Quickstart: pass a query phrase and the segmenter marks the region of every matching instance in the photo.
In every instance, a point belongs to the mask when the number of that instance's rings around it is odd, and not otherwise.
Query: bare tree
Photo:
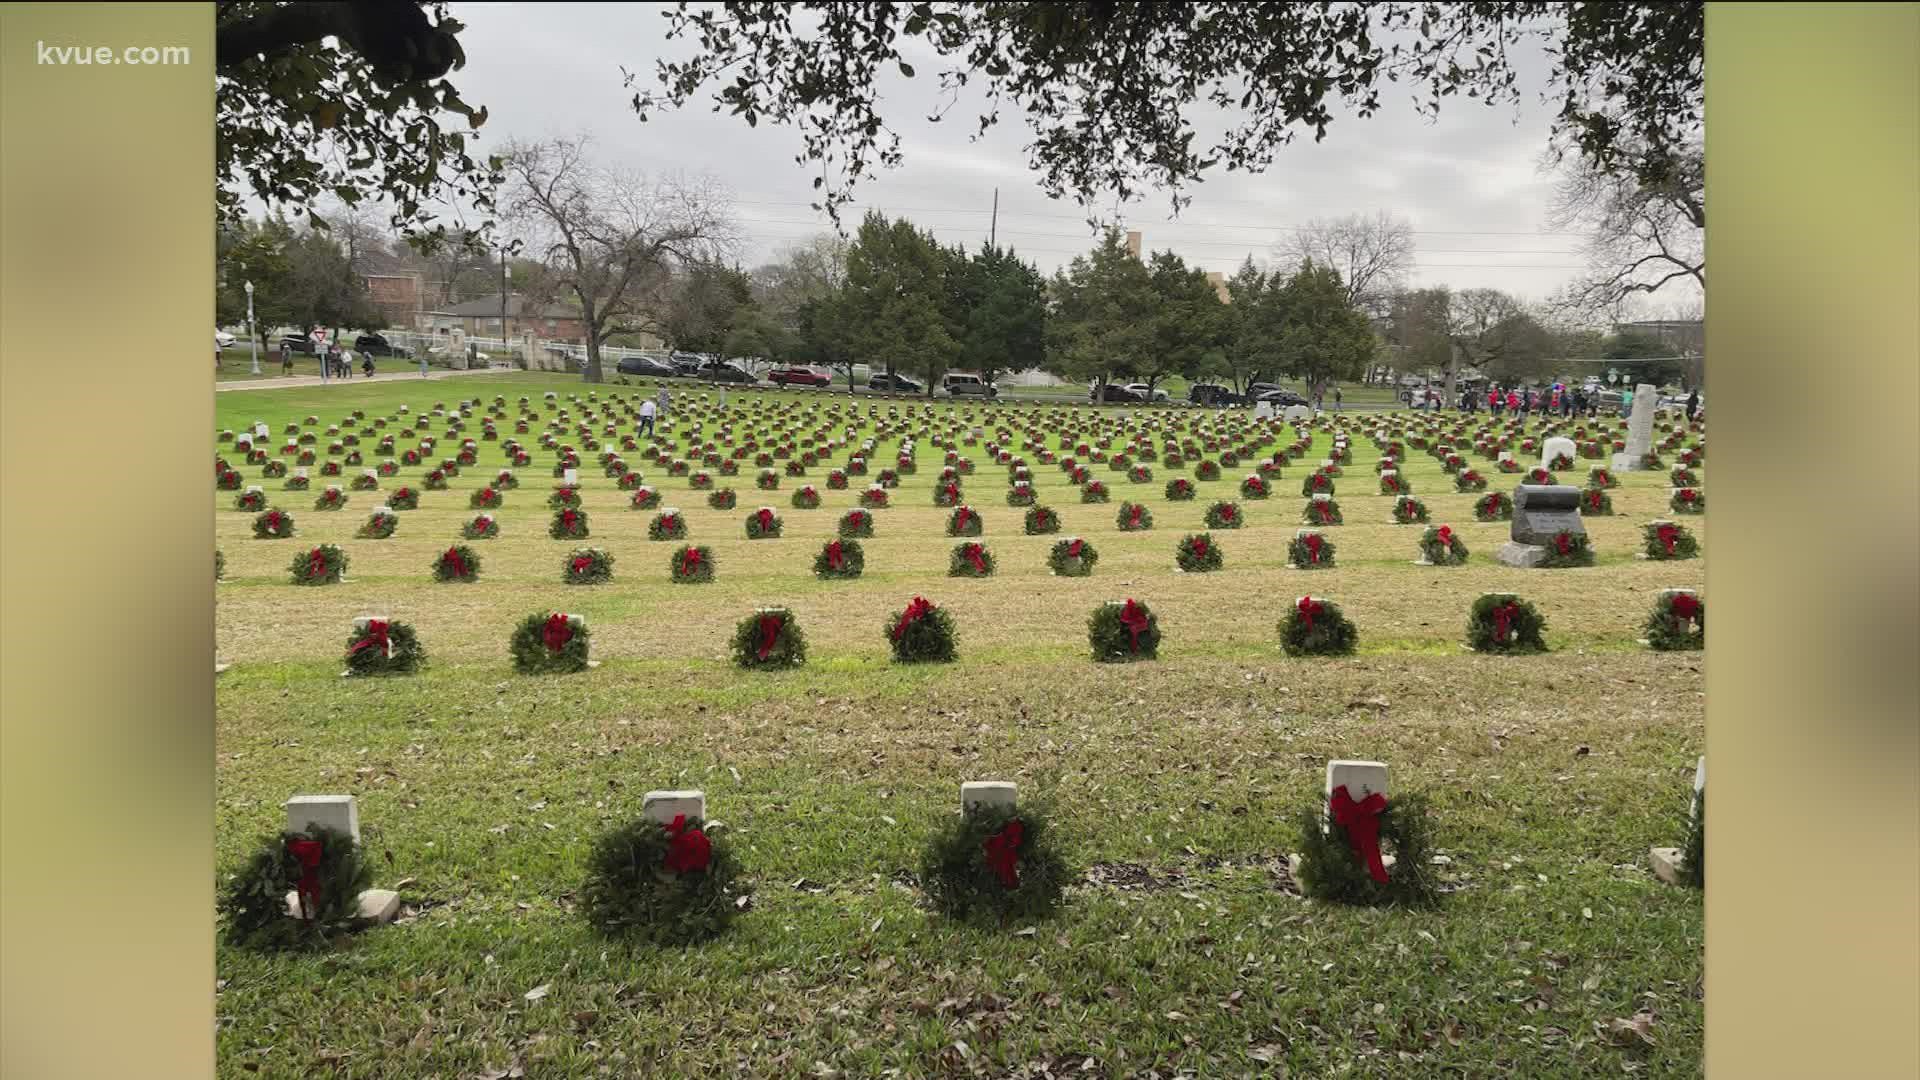
[[[1414,237],[1409,223],[1382,210],[1371,216],[1356,214],[1334,219],[1317,219],[1300,226],[1273,246],[1276,263],[1292,268],[1308,261],[1337,270],[1351,304],[1373,318],[1387,315],[1393,293],[1413,269]]]
[[[1632,297],[1654,293],[1671,284],[1688,282],[1705,290],[1705,220],[1704,156],[1697,146],[1654,169],[1600,169],[1575,154],[1558,157],[1561,179],[1550,214],[1551,228],[1584,230],[1590,234],[1584,252],[1589,268],[1587,274],[1569,286],[1554,302],[1560,309],[1583,314],[1617,314]]]
[[[781,251],[773,262],[758,267],[751,274],[757,301],[778,319],[789,321],[806,302],[821,300],[835,293],[845,281],[848,243],[845,237],[831,233],[823,233]]]
[[[712,179],[653,179],[594,165],[587,157],[585,139],[511,145],[506,152],[507,193],[502,205],[525,253],[545,268],[542,291],[577,304],[586,339],[586,381],[604,382],[600,348],[615,334],[657,332],[669,283],[679,268],[720,257],[733,247],[729,196]]]

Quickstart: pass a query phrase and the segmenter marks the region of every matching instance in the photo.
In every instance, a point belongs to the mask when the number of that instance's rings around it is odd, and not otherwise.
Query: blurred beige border
[[[1707,657],[1711,846],[1707,908],[1707,1066],[1713,1077],[1920,1077],[1920,836],[1920,724],[1916,724],[1917,511],[1920,495],[1920,165],[1920,5],[1902,4],[1708,4],[1709,361],[1713,538],[1707,569],[1713,633]]]
[[[10,1078],[212,1076],[214,1028],[212,940],[212,535],[206,479],[211,425],[213,6],[209,4],[10,4],[0,8],[0,559],[0,852],[0,1074]],[[187,66],[55,66],[36,62],[39,45],[189,47]],[[84,459],[105,452],[129,477],[111,480]]]

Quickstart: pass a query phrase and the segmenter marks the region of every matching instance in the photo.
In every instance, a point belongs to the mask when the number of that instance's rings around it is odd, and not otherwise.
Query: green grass
[[[596,544],[617,555],[613,584],[561,586],[563,543],[544,536],[551,455],[535,451],[475,585],[434,585],[426,569],[468,515],[466,494],[499,467],[497,443],[382,542],[352,539],[374,493],[331,515],[241,469],[299,519],[294,540],[254,541],[226,492],[213,502],[230,581],[218,585],[219,742],[216,843],[221,867],[234,868],[295,792],[353,792],[385,887],[405,882],[405,917],[318,957],[219,952],[220,1065],[270,1076],[581,1075],[1067,1075],[1197,1075],[1543,1076],[1697,1072],[1701,1041],[1702,916],[1698,894],[1657,884],[1644,867],[1647,847],[1679,843],[1692,764],[1704,743],[1701,656],[1650,653],[1633,641],[1658,588],[1703,585],[1705,564],[1635,561],[1639,523],[1666,513],[1664,475],[1627,474],[1612,518],[1587,520],[1602,561],[1591,569],[1520,573],[1490,561],[1507,526],[1476,524],[1433,460],[1415,451],[1402,475],[1475,552],[1458,570],[1411,566],[1420,527],[1391,525],[1388,498],[1374,495],[1373,446],[1357,436],[1340,496],[1339,568],[1308,573],[1283,569],[1309,458],[1286,468],[1270,501],[1242,501],[1249,527],[1224,533],[1226,571],[1175,575],[1171,549],[1245,468],[1180,505],[1161,499],[1167,469],[1137,489],[1097,466],[1115,502],[1083,507],[1056,467],[1033,465],[1042,498],[1101,549],[1092,578],[1052,579],[1044,562],[1055,537],[1025,537],[980,446],[966,488],[1001,567],[990,581],[948,580],[944,516],[929,499],[940,453],[924,443],[854,582],[814,582],[810,560],[854,495],[824,489],[821,510],[791,509],[792,478],[763,500],[744,462],[739,510],[714,512],[680,480],[627,455],[720,557],[719,579],[699,588],[666,583],[666,551],[589,458],[581,471]],[[750,875],[751,908],[722,940],[684,951],[633,948],[594,937],[573,902],[596,833],[634,814],[647,788],[701,786]],[[1436,912],[1351,911],[1301,900],[1284,872],[1296,808],[1317,796],[1326,759],[1371,756],[1392,763],[1395,789],[1428,791],[1452,892]],[[961,780],[1002,777],[1056,795],[1058,835],[1087,880],[1031,935],[958,928],[923,909],[909,883],[923,837],[954,805]],[[284,422],[495,395],[586,394],[576,379],[518,373],[423,386],[398,381],[218,396],[220,426]],[[514,676],[505,642],[519,616],[548,606],[587,614],[602,667],[576,676]],[[343,681],[339,657],[353,615],[386,610],[418,627],[434,663],[412,679]],[[1474,657],[1459,646],[1471,599],[1493,589],[1520,591],[1548,615],[1550,655]],[[805,669],[746,677],[724,661],[731,626],[753,605],[790,604],[810,638]],[[1088,659],[1084,618],[1098,601],[1125,594],[1151,602],[1165,634],[1159,662],[1115,668]],[[1307,589],[1337,599],[1362,632],[1358,656],[1289,661],[1276,648],[1280,607]],[[881,622],[917,592],[952,610],[960,626],[960,662],[916,669],[888,664]],[[347,584],[303,590],[284,583],[292,553],[326,539],[352,555]],[[1645,1009],[1654,1013],[1653,1046],[1615,1047],[1595,1029]],[[782,540],[747,542],[740,521],[764,500],[787,520]],[[1120,535],[1113,516],[1129,496],[1153,507],[1153,531]]]

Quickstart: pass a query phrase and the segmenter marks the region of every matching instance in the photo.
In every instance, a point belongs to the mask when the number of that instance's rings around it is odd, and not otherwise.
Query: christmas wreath
[[[676,583],[703,583],[711,581],[716,569],[713,555],[707,547],[686,545],[675,551],[670,559],[670,580]]]
[[[1542,635],[1547,622],[1530,603],[1512,594],[1487,594],[1477,599],[1471,608],[1467,628],[1468,643],[1476,652],[1534,653],[1547,651]]]
[[[1077,536],[1057,541],[1049,553],[1048,564],[1055,574],[1060,576],[1075,577],[1090,575],[1099,555],[1092,545]]]
[[[950,481],[935,486],[932,493],[933,503],[936,507],[945,508],[957,506],[962,501],[963,495],[960,485],[956,482]]]
[[[1328,496],[1318,496],[1308,500],[1303,510],[1303,519],[1307,524],[1326,526],[1342,524],[1344,519],[1337,501]]]
[[[1705,602],[1689,590],[1669,590],[1660,594],[1644,626],[1644,630],[1649,646],[1658,651],[1682,651],[1703,649],[1705,641]]]
[[[603,935],[634,938],[662,945],[686,944],[712,938],[726,929],[740,905],[733,893],[738,870],[725,839],[708,834],[701,819],[678,815],[668,824],[643,818],[611,830],[595,841],[581,895],[582,909],[590,925]]]
[[[1165,497],[1171,501],[1185,501],[1192,500],[1195,496],[1195,487],[1191,481],[1183,477],[1177,477],[1167,482],[1165,489]]]
[[[982,535],[984,526],[980,515],[968,505],[958,505],[951,513],[946,524],[946,535],[953,537],[966,537]]]
[[[1524,469],[1517,460],[1509,457],[1499,459],[1497,467],[1499,472],[1506,474],[1513,474],[1523,472]]]
[[[806,462],[802,460],[793,460],[787,462],[784,468],[785,475],[789,477],[804,477],[806,473]]]
[[[1429,565],[1440,566],[1454,566],[1464,564],[1469,557],[1469,549],[1448,524],[1426,529],[1419,544],[1423,560]]]
[[[995,561],[990,551],[982,544],[975,542],[967,542],[955,546],[952,550],[948,577],[971,577],[984,578],[992,575],[995,570]]]
[[[1379,491],[1381,495],[1402,496],[1412,491],[1411,485],[1400,477],[1398,471],[1385,471],[1379,475]]]
[[[1663,470],[1668,467],[1654,451],[1649,451],[1642,455],[1640,466],[1642,470],[1655,471]]]
[[[397,463],[390,459],[381,463],[376,470],[376,474],[380,477],[389,478],[397,475],[399,471],[399,467]],[[351,455],[349,459],[351,462]]]
[[[264,950],[320,949],[331,939],[350,930],[357,923],[360,893],[372,882],[372,868],[350,835],[315,825],[302,832],[284,832],[262,841],[245,866],[228,879],[219,904],[226,940],[234,946]],[[289,916],[288,894],[294,894],[297,917]]]
[[[1555,533],[1544,546],[1547,552],[1539,565],[1543,568],[1558,568],[1590,566],[1594,564],[1594,557],[1589,538],[1583,534],[1575,534],[1568,530],[1562,530]]]
[[[216,490],[239,490],[242,485],[242,477],[237,471],[227,468],[216,472]]]
[[[1690,487],[1682,487],[1674,491],[1670,499],[1670,508],[1675,512],[1685,514],[1698,514],[1705,512],[1705,496],[1699,489]]]
[[[1187,572],[1209,572],[1219,570],[1223,564],[1223,552],[1208,532],[1207,534],[1190,534],[1179,541],[1176,551],[1176,562],[1180,569]]]
[[[1330,496],[1335,493],[1335,482],[1333,478],[1323,471],[1316,471],[1303,476],[1302,495],[1306,497],[1311,497],[1317,494],[1322,494]]]
[[[1235,503],[1224,501],[1217,501],[1208,508],[1204,518],[1205,523],[1209,529],[1237,529],[1241,527],[1243,518],[1239,507]]]
[[[527,674],[576,672],[587,668],[590,631],[581,617],[554,612],[528,615],[516,629],[510,640],[510,648],[517,672]]]
[[[1130,483],[1140,484],[1149,483],[1153,480],[1153,472],[1149,466],[1142,464],[1136,464],[1127,470],[1128,479]]]
[[[856,539],[835,539],[828,542],[816,558],[814,565],[814,575],[823,579],[852,579],[862,575],[864,568],[864,551]]]
[[[433,578],[438,582],[474,582],[478,580],[480,565],[479,557],[473,549],[465,545],[455,544],[435,558],[432,568]]]
[[[1018,481],[1011,486],[1006,495],[1006,501],[1009,506],[1020,507],[1026,507],[1034,505],[1036,498],[1036,493],[1030,482],[1024,481]]]
[[[255,516],[252,525],[254,538],[271,539],[289,538],[294,532],[294,520],[291,514],[279,509],[269,509]]]
[[[882,489],[892,489],[897,487],[899,483],[898,473],[892,469],[882,469],[876,475],[876,482]]]
[[[1670,486],[1677,488],[1693,488],[1699,486],[1699,478],[1693,470],[1684,466],[1676,466],[1669,472]]]
[[[1495,491],[1475,500],[1474,508],[1476,519],[1483,522],[1506,520],[1511,520],[1513,508],[1511,496],[1506,493]]]
[[[776,490],[780,487],[781,477],[779,473],[770,469],[762,469],[757,475],[755,481],[756,487],[760,490],[767,491]]]
[[[321,544],[306,552],[295,554],[290,566],[290,574],[293,585],[321,585],[337,583],[342,580],[350,560],[343,550],[331,544]]]
[[[763,506],[747,516],[744,523],[746,537],[750,540],[778,538],[783,531],[783,521],[772,508]]]
[[[1474,469],[1464,467],[1455,477],[1456,490],[1462,492],[1476,492],[1484,490],[1486,486],[1486,479]]]
[[[798,509],[809,510],[818,508],[821,501],[818,491],[810,485],[804,485],[800,488],[795,490],[790,501],[792,506]]]
[[[500,534],[497,520],[489,514],[484,513],[475,516],[462,526],[461,535],[467,539],[494,539]]]
[[[596,548],[575,549],[567,558],[562,567],[562,578],[565,583],[575,585],[601,584],[612,579],[614,558],[609,552]]]
[[[1564,453],[1557,454],[1547,465],[1547,468],[1555,472],[1568,470],[1575,467],[1575,462],[1572,457]]]
[[[443,490],[447,489],[446,474],[442,469],[436,469],[424,475],[423,486],[429,490]]]
[[[616,485],[618,489],[629,491],[637,489],[644,485],[644,477],[638,472],[624,471],[618,476]]]
[[[578,488],[564,485],[555,489],[550,495],[547,501],[549,508],[555,509],[578,508],[582,504]]]
[[[1398,524],[1425,523],[1429,520],[1429,513],[1422,500],[1403,494],[1395,500],[1392,513],[1393,520]]]
[[[850,510],[840,518],[837,524],[837,533],[842,539],[871,538],[874,533],[874,520],[871,514],[863,510]]]
[[[917,595],[903,611],[892,616],[883,629],[889,641],[894,660],[905,663],[932,662],[951,662],[956,656],[956,629],[950,614]]]
[[[1541,467],[1534,467],[1529,470],[1523,483],[1538,486],[1548,486],[1557,485],[1558,481],[1553,472]]]
[[[947,916],[959,919],[1027,920],[1052,914],[1061,902],[1070,875],[1064,859],[1053,847],[1047,809],[1038,803],[1018,807],[975,806],[944,824],[931,835],[922,857],[919,879],[933,906]]]
[[[649,510],[658,506],[661,498],[659,491],[649,486],[643,485],[635,489],[630,503],[631,507],[636,510]]]
[[[549,535],[556,539],[584,539],[590,535],[589,520],[586,510],[570,507],[564,507],[556,510],[549,527]]]
[[[791,610],[783,607],[757,609],[737,625],[731,647],[735,665],[745,669],[779,669],[801,666],[805,660],[806,644],[804,635]]]
[[[704,470],[693,472],[689,478],[689,489],[697,491],[703,491],[712,489],[714,484],[712,474]]]
[[[859,505],[868,509],[883,509],[889,505],[889,497],[887,491],[877,483],[869,486],[858,498]]]
[[[737,505],[737,496],[732,488],[723,488],[710,493],[707,498],[707,502],[710,508],[718,510],[733,510]]]
[[[287,468],[285,464],[277,460],[270,460],[265,462],[262,471],[262,476],[266,478],[280,478],[286,476]]]
[[[1645,553],[1648,558],[1660,560],[1694,558],[1698,553],[1698,544],[1690,531],[1683,526],[1667,521],[1656,521],[1644,526]]]
[[[1268,481],[1256,474],[1246,476],[1240,484],[1240,494],[1245,498],[1258,500],[1270,497],[1271,493],[1271,488]]]
[[[1095,608],[1088,619],[1088,630],[1093,659],[1098,662],[1130,662],[1136,660],[1157,658],[1157,647],[1162,638],[1156,618],[1147,606],[1129,598],[1123,602],[1109,601]]]
[[[1606,489],[1599,487],[1588,487],[1581,492],[1579,503],[1579,511],[1584,516],[1610,516],[1614,513],[1611,496]]]
[[[411,626],[403,622],[373,618],[355,619],[354,629],[348,641],[345,659],[349,674],[356,676],[411,674],[426,664],[426,654]]]
[[[1418,794],[1398,796],[1390,804],[1379,792],[1355,802],[1343,786],[1336,788],[1331,798],[1319,797],[1299,816],[1302,850],[1298,875],[1303,894],[1317,900],[1372,906],[1430,907],[1438,902],[1439,885],[1429,851],[1428,810],[1425,798]],[[1396,859],[1390,872],[1384,864],[1387,853]]]
[[[310,478],[303,473],[289,477],[282,486],[284,490],[295,491],[304,491],[310,487]]]
[[[1089,480],[1081,488],[1081,503],[1105,503],[1109,501],[1109,492],[1104,482],[1097,480]]]
[[[1289,564],[1299,569],[1317,569],[1335,566],[1336,546],[1317,531],[1302,530],[1297,532],[1289,544]]]
[[[1195,474],[1197,479],[1201,481],[1213,481],[1219,479],[1221,472],[1221,468],[1217,462],[1210,460],[1202,460],[1196,467]]]
[[[257,486],[250,486],[237,496],[234,501],[235,510],[252,513],[259,513],[267,508],[267,500],[264,490]]]
[[[1116,518],[1117,528],[1123,532],[1150,530],[1153,526],[1153,516],[1150,509],[1145,504],[1126,501],[1120,505]]]
[[[1354,652],[1358,638],[1357,628],[1345,617],[1339,605],[1330,600],[1302,595],[1288,610],[1279,625],[1282,650],[1289,656],[1320,655],[1349,655]]]
[[[392,492],[385,502],[390,509],[399,510],[409,510],[418,508],[419,498],[418,492],[410,487],[403,485]]]
[[[826,479],[829,489],[838,490],[845,490],[848,486],[848,473],[842,469],[835,469],[830,471]]]
[[[1058,532],[1061,526],[1058,514],[1049,507],[1037,505],[1028,509],[1024,516],[1024,530],[1027,535],[1044,535]]]

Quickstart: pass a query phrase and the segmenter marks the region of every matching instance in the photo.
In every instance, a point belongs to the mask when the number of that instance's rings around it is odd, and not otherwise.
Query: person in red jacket
[[[1506,399],[1506,407],[1509,412],[1517,415],[1520,409],[1521,404],[1521,400],[1517,392],[1510,390]]]

